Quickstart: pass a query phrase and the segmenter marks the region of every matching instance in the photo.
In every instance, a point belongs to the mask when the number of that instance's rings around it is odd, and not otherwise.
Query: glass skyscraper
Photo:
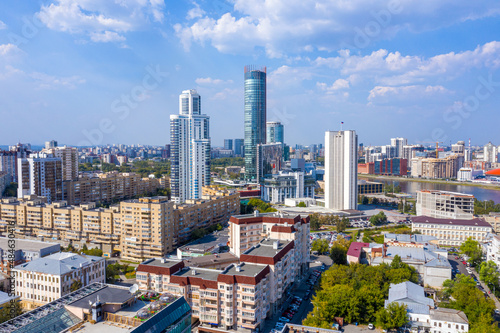
[[[267,136],[266,134],[268,144],[273,143],[284,143],[284,127],[282,123],[275,121],[271,121],[273,122],[267,122]]]
[[[244,71],[244,109],[245,114],[244,119],[244,130],[245,134],[244,143],[245,167],[245,178],[248,180],[257,180],[257,144],[266,144],[266,67],[258,68],[251,66],[245,66]]]

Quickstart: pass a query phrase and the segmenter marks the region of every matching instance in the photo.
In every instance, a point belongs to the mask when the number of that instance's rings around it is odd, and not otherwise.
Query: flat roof
[[[60,247],[59,243],[48,242],[44,242],[36,240],[16,239],[10,239],[6,237],[0,237],[0,248],[5,250],[5,249],[9,248],[8,243],[9,240],[15,240],[14,245],[15,245],[14,249],[18,249],[24,251],[24,252],[29,251],[39,251],[42,249],[56,245]]]
[[[267,265],[261,265],[249,263],[242,263],[238,265],[232,265],[226,270],[225,270],[223,274],[230,275],[244,276],[255,277],[267,267]],[[237,270],[237,267],[240,267],[240,271]]]
[[[142,265],[146,265],[162,267],[170,268],[179,263],[180,261],[181,260],[163,259],[153,258],[155,259],[149,259],[140,264]]]
[[[100,261],[104,261],[105,259],[101,257],[64,252],[54,253],[54,254],[25,263],[14,267],[14,269],[22,271],[27,271],[47,274],[60,275],[70,272],[79,268],[80,264],[85,265]]]
[[[184,251],[186,252],[190,251],[201,252],[205,252],[219,245],[225,246],[229,240],[229,234],[228,230],[222,230],[216,233],[212,233],[178,248],[180,251]]]
[[[255,246],[244,252],[245,255],[249,255],[263,257],[273,257],[287,246],[292,241],[280,240],[279,241],[278,249],[274,249],[273,246],[276,240],[272,239],[265,239]]]
[[[212,269],[193,267],[185,267],[172,275],[184,277],[200,278],[206,280],[217,281],[218,276],[224,271],[220,270]],[[193,272],[194,270],[195,274]]]
[[[111,285],[106,285],[105,287],[95,292],[68,304],[68,305],[81,308],[87,309],[89,306],[89,301],[93,303],[97,301],[99,297],[99,301],[103,303],[117,303],[121,304],[127,301],[134,296],[130,291],[128,287],[115,286]]]
[[[195,257],[191,257],[183,260],[186,266],[195,267],[199,265],[220,264],[227,262],[239,261],[238,257],[228,252],[224,253]]]
[[[427,216],[414,216],[416,217],[411,217],[412,223],[423,223],[434,224],[451,225],[474,226],[486,227],[493,228],[490,224],[484,220],[480,218],[476,218],[467,220],[461,219],[455,219],[435,218]]]
[[[402,234],[388,233],[384,233],[384,239],[386,243],[388,240],[402,242],[407,242],[424,243],[429,242],[433,240],[437,240],[437,238],[433,236],[429,235],[413,234]]]

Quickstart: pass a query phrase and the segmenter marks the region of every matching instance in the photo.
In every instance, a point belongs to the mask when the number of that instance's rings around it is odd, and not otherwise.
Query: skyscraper
[[[245,134],[244,143],[245,167],[245,178],[248,180],[257,180],[257,144],[266,144],[266,67],[258,69],[252,66],[245,66],[244,71],[244,114],[244,130]]]
[[[391,138],[391,146],[395,147],[395,156],[393,157],[400,157],[400,159],[403,155],[403,147],[407,145],[407,139],[405,138],[399,137],[397,138]]]
[[[233,149],[234,147],[234,152],[235,156],[244,157],[244,139],[234,139],[234,144]]]
[[[325,207],[331,209],[338,210],[357,209],[357,145],[358,139],[355,131],[349,130],[347,131],[327,131],[325,135]]]
[[[210,185],[210,151],[209,118],[207,115],[201,114],[201,96],[194,90],[184,90],[179,98],[179,115],[170,115],[171,126],[170,130],[171,134],[171,190],[172,200],[177,203],[181,203],[188,199],[197,199],[201,197],[202,191],[202,186]]]
[[[224,149],[229,150],[233,150],[233,140],[231,139],[224,139]]]
[[[266,133],[267,143],[284,143],[284,125],[277,121],[273,121],[271,122],[267,122],[266,125]]]

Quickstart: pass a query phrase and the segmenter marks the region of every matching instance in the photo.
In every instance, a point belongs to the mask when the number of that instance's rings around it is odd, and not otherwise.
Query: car
[[[374,325],[371,323],[368,324],[368,329],[373,330],[374,329]]]
[[[290,321],[290,319],[285,317],[282,317],[277,321],[286,323]]]

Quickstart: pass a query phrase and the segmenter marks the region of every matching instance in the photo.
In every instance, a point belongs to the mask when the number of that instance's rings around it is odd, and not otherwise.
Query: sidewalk
[[[495,304],[496,309],[500,309],[500,303],[497,298],[494,294],[484,282],[480,280],[479,275],[474,268],[471,267],[472,274],[476,277],[480,284],[488,294],[489,297],[492,298]]]

